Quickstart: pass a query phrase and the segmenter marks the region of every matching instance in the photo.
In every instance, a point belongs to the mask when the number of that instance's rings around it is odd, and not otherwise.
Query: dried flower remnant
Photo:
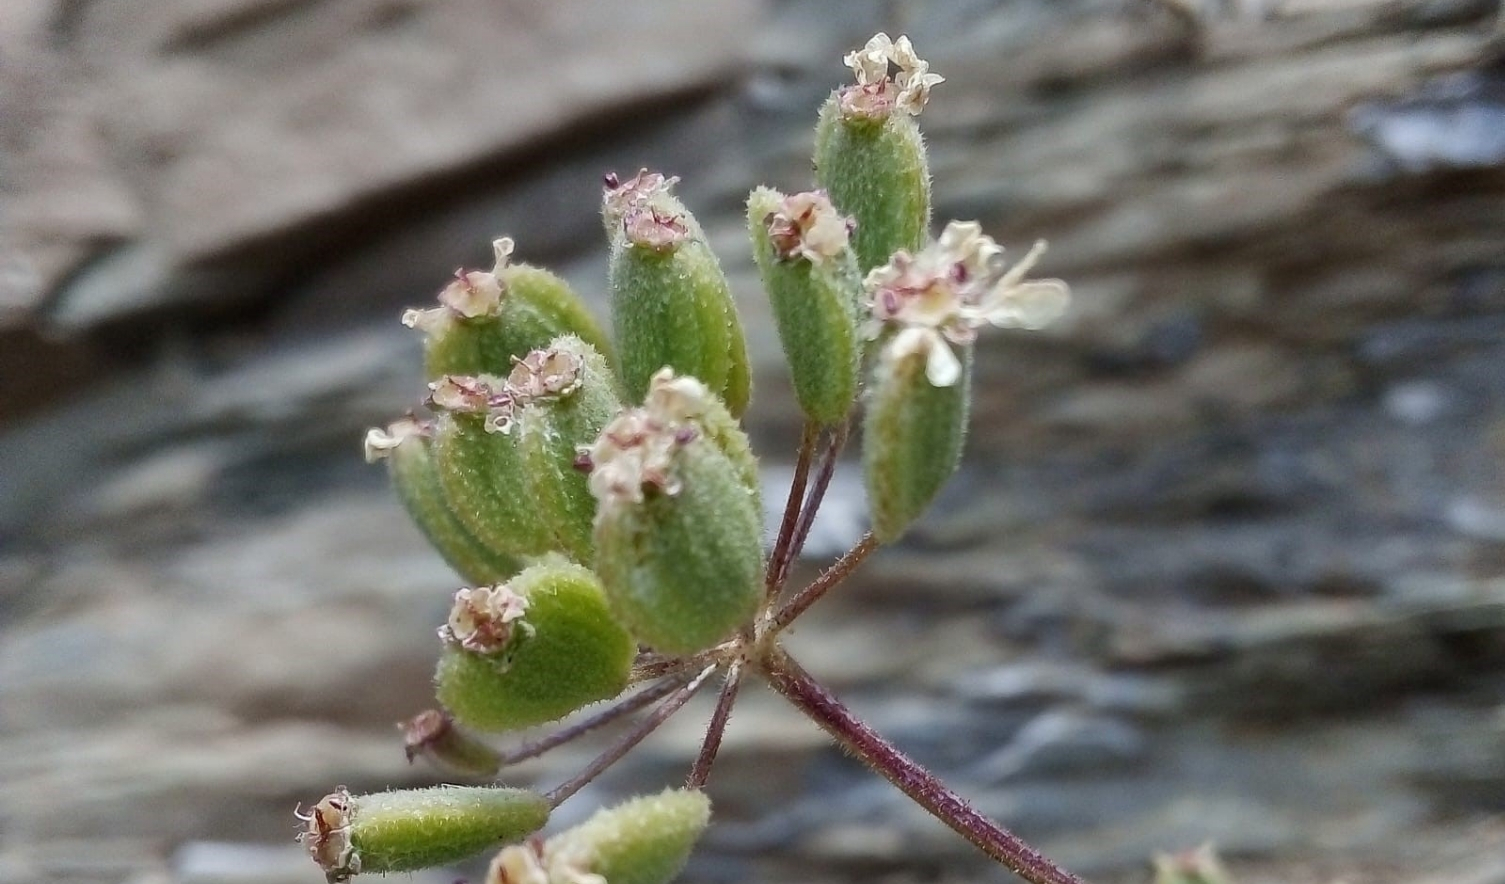
[[[623,231],[627,241],[632,245],[658,252],[665,252],[686,240],[689,234],[687,226],[681,218],[656,206],[645,204],[638,204],[629,207],[623,217]]]
[[[405,326],[432,333],[438,330],[456,318],[471,319],[493,315],[498,311],[505,293],[505,286],[500,278],[503,271],[510,263],[515,244],[511,238],[503,237],[493,241],[495,261],[492,271],[468,271],[463,268],[456,270],[454,280],[442,289],[438,296],[440,306],[424,310],[412,309],[405,311],[401,320]]]
[[[622,224],[629,211],[634,208],[648,206],[671,194],[673,187],[680,179],[676,176],[668,176],[643,168],[631,178],[623,181],[614,173],[608,173],[603,180],[603,217],[609,228]]]
[[[441,639],[472,652],[485,655],[497,654],[507,650],[517,634],[531,635],[531,627],[525,619],[528,606],[526,599],[504,584],[462,589],[457,592],[446,624],[438,629]]]
[[[411,439],[425,437],[432,434],[432,425],[410,414],[389,424],[386,428],[372,428],[367,431],[363,445],[366,463],[374,463],[386,459],[392,451]]]
[[[330,881],[341,881],[361,872],[360,858],[353,845],[350,834],[351,824],[351,794],[341,785],[317,802],[307,813],[295,811],[296,817],[307,825],[297,838]]]
[[[958,380],[962,365],[949,345],[968,346],[976,339],[976,329],[985,326],[1038,329],[1063,313],[1069,300],[1069,288],[1059,279],[1027,281],[1023,278],[1046,248],[1041,240],[1019,262],[1005,271],[1002,260],[1003,249],[982,233],[975,222],[951,222],[936,242],[914,255],[900,250],[888,263],[869,272],[864,284],[870,298],[871,316],[867,337],[877,339],[888,326],[899,330],[884,350],[890,358],[921,354],[927,359],[926,376],[934,386],[950,386]]]
[[[944,77],[930,72],[928,62],[917,55],[907,35],[892,41],[884,32],[873,36],[863,48],[847,54],[843,61],[853,72],[857,84],[842,88],[839,98],[842,113],[849,118],[881,119],[897,109],[914,116],[920,115],[928,101],[931,88],[944,81]]]
[[[496,775],[502,764],[501,755],[485,743],[471,736],[458,727],[450,715],[438,709],[429,709],[398,725],[404,739],[404,752],[410,764],[421,756],[443,770],[470,777],[491,777]]]
[[[779,258],[785,260],[804,258],[814,264],[820,264],[834,259],[847,249],[854,222],[840,214],[822,190],[795,194],[785,198],[778,209],[765,219],[770,242]]]
[[[582,379],[583,359],[577,355],[560,349],[534,350],[516,363],[506,383],[514,396],[523,402],[570,395],[578,389]]]

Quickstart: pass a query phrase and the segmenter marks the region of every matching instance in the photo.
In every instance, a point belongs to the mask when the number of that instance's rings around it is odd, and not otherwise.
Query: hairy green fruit
[[[605,429],[589,454],[592,467],[590,487],[599,502],[595,526],[596,564],[614,611],[639,640],[666,654],[688,654],[710,647],[750,621],[762,596],[761,510],[756,491],[747,484],[746,473],[707,434],[695,416],[706,412],[706,400],[715,398],[700,383],[665,372],[655,376],[645,407],[624,412]]]
[[[604,217],[621,219],[612,230],[610,269],[612,327],[620,350],[621,379],[629,400],[642,398],[653,375],[666,366],[681,374],[697,377],[723,400],[732,414],[739,417],[746,409],[751,393],[750,369],[745,340],[726,277],[693,217],[667,190],[668,183],[645,189],[628,183],[609,193],[603,208]]]
[[[384,873],[416,870],[461,860],[493,846],[520,839],[542,827],[548,821],[549,805],[542,795],[523,789],[442,786],[434,788],[354,795],[341,788],[321,799],[308,813],[298,815],[307,825],[299,839],[332,883],[345,880],[360,872]]]
[[[849,239],[848,219],[839,215],[823,193],[804,193],[789,197],[768,188],[757,188],[748,199],[748,220],[754,255],[771,303],[784,353],[788,359],[795,395],[807,417],[819,425],[833,425],[843,421],[855,402],[862,348],[858,339],[857,307],[861,296],[861,281]]]
[[[403,323],[425,331],[425,365],[427,377],[432,380],[448,375],[506,375],[514,361],[564,335],[576,335],[603,354],[611,353],[605,333],[580,298],[561,277],[538,267],[510,264],[513,241],[504,237],[494,242],[497,263],[491,272],[463,271],[439,294],[440,306],[429,310],[410,310],[404,314]]]
[[[507,584],[459,591],[447,625],[440,631],[446,645],[436,673],[437,698],[461,724],[483,731],[508,731],[554,721],[590,703],[613,697],[626,688],[637,645],[610,612],[600,581],[587,568],[552,559],[529,567]]]
[[[528,559],[560,551],[583,563],[593,558],[591,535],[594,506],[585,477],[574,467],[578,447],[591,443],[620,406],[607,364],[595,350],[576,337],[565,337],[519,361],[505,380],[490,376],[444,378],[432,385],[434,405],[442,411],[436,421],[434,452],[442,488],[454,514],[479,540],[519,558]]]
[[[466,580],[473,583],[491,583],[507,579],[521,569],[522,565],[516,557],[477,538],[451,508],[442,486],[431,448],[432,425],[410,417],[397,420],[386,428],[369,430],[366,440],[367,462],[386,459],[392,483],[410,517],[449,565]]]
[[[855,218],[853,245],[861,273],[883,264],[896,250],[918,251],[928,238],[931,209],[930,177],[924,140],[912,116],[896,112],[873,118],[844,115],[840,95],[833,95],[821,109],[816,135],[815,165],[817,181],[840,211]]]
[[[506,848],[493,862],[485,884],[528,884],[593,880],[585,876],[596,876],[610,884],[666,884],[682,870],[690,853],[709,822],[710,802],[702,792],[694,790],[667,790],[657,795],[638,797],[608,809],[600,810],[584,823],[552,837],[541,846],[519,845]]]
[[[959,377],[948,386],[935,386],[927,376],[925,352],[903,352],[896,344],[901,343],[896,335],[885,343],[876,361],[866,399],[862,460],[874,536],[883,543],[894,542],[921,515],[954,473],[961,457],[969,414],[972,367],[972,347],[964,348]]]

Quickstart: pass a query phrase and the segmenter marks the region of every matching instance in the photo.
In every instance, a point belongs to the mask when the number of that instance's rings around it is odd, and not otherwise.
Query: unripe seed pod
[[[593,525],[596,503],[589,490],[587,476],[575,465],[580,448],[593,442],[607,423],[622,410],[611,368],[596,350],[580,339],[572,336],[554,340],[547,351],[536,351],[515,367],[508,384],[533,398],[518,417],[529,485],[539,514],[546,520],[555,535],[557,547],[577,562],[588,563],[594,558]],[[553,370],[573,372],[578,379],[573,393],[561,396],[534,395],[543,392],[535,387]]]
[[[630,410],[609,424],[589,454],[593,469],[589,485],[599,501],[596,522],[597,568],[614,612],[639,640],[666,654],[690,654],[711,646],[751,620],[762,597],[762,520],[756,492],[746,484],[745,475],[693,420],[685,418],[679,393],[689,388],[661,389],[673,377],[661,375],[644,408]]]
[[[309,812],[297,814],[307,825],[298,838],[332,883],[344,881],[361,872],[381,873],[416,870],[458,861],[494,846],[521,838],[541,828],[548,821],[549,805],[544,796],[524,789],[441,786],[435,788],[352,795],[342,787],[320,800]]]
[[[699,379],[723,400],[732,414],[738,417],[745,411],[752,391],[745,339],[726,278],[695,220],[664,187],[614,200],[610,192],[603,208],[605,219],[621,218],[613,234],[610,264],[613,332],[620,348],[621,376],[628,400],[641,400],[654,373],[665,366]]]
[[[549,524],[538,515],[538,503],[532,494],[525,455],[516,423],[517,408],[503,380],[493,377],[446,377],[432,385],[434,407],[443,409],[436,417],[433,450],[442,486],[451,508],[472,533],[492,548],[503,549],[514,557],[526,559],[556,550],[556,538]]]
[[[442,769],[467,777],[494,777],[501,767],[501,755],[495,749],[461,730],[447,713],[436,709],[429,709],[398,725],[404,736],[404,750],[409,763],[422,756]]]
[[[621,409],[609,365],[592,347],[577,337],[567,336],[517,362],[507,379],[447,377],[433,385],[435,406],[446,409],[437,421],[435,452],[441,484],[452,509],[475,536],[522,559],[559,551],[580,562],[593,558],[592,525],[595,504],[584,476],[573,466],[580,447],[593,441],[607,421]]]
[[[667,884],[682,870],[688,856],[709,822],[710,804],[703,792],[688,790],[668,790],[657,795],[637,797],[612,808],[600,810],[584,823],[548,839],[543,845],[524,844],[505,847],[492,864],[485,884],[574,884],[598,880],[614,884]]]
[[[576,335],[604,354],[611,352],[605,334],[580,297],[558,275],[530,265],[509,263],[514,241],[505,237],[494,242],[496,264],[492,271],[457,271],[456,280],[439,293],[440,308],[406,311],[402,322],[425,331],[425,366],[428,379],[437,379],[445,375],[506,375],[513,361],[563,335]]]
[[[924,143],[914,119],[924,108],[931,88],[945,79],[929,71],[928,63],[917,56],[906,36],[891,41],[885,33],[876,34],[863,49],[848,54],[844,62],[852,69],[857,82],[834,93],[821,109],[816,132],[815,164],[817,180],[840,210],[856,218],[854,242],[861,273],[884,263],[895,250],[917,251],[927,239],[931,204],[928,165]]]
[[[451,567],[467,581],[474,583],[493,583],[507,579],[521,569],[521,563],[507,552],[489,546],[477,538],[452,510],[443,490],[431,449],[433,425],[409,416],[393,423],[386,428],[368,430],[365,447],[367,462],[386,459],[392,482],[404,507],[425,536]]]
[[[627,687],[637,644],[611,614],[600,581],[588,569],[553,558],[527,568],[507,584],[459,591],[448,624],[439,631],[446,644],[436,675],[437,697],[459,723],[484,731],[504,731],[534,726],[559,719],[590,703],[614,697]]]
[[[898,333],[881,346],[866,395],[863,447],[863,467],[874,536],[882,543],[894,542],[926,510],[942,487],[950,479],[960,461],[969,414],[972,368],[972,346],[963,348],[959,376],[949,386],[936,386],[927,376],[927,353],[924,349],[911,350],[906,331]]]
[[[816,179],[840,211],[854,218],[853,246],[861,273],[882,264],[899,249],[918,250],[927,239],[931,212],[930,178],[925,143],[913,118],[905,114],[890,114],[879,119],[843,118],[838,98],[834,95],[821,109],[816,136]]]
[[[848,239],[849,220],[840,216],[824,193],[804,193],[789,197],[768,188],[753,190],[748,202],[748,217],[754,255],[772,306],[783,349],[788,360],[796,397],[807,417],[819,425],[834,425],[844,420],[855,402],[862,346],[858,339],[858,306],[862,291],[861,280]]]

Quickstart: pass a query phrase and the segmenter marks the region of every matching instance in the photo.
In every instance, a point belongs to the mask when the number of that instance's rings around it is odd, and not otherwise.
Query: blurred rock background
[[[677,174],[738,284],[761,370],[751,425],[775,479],[794,446],[797,421],[742,242],[741,202],[750,185],[805,186],[814,107],[846,74],[839,57],[877,29],[908,33],[947,81],[926,113],[940,218],[977,218],[1011,248],[1050,238],[1045,272],[1072,281],[1075,305],[1051,333],[990,338],[966,473],[905,547],[887,552],[794,635],[806,663],[897,741],[1073,868],[1099,879],[1143,881],[1150,853],[1215,840],[1245,881],[1505,881],[1505,308],[1505,74],[1498,3],[1473,0],[779,2],[752,0],[5,0],[0,18],[0,881],[316,882],[315,870],[291,843],[293,806],[343,782],[358,790],[433,782],[434,773],[404,766],[391,724],[427,704],[436,625],[454,584],[358,453],[360,432],[412,404],[419,388],[417,339],[394,321],[402,306],[427,302],[456,265],[486,266],[492,236],[514,234],[521,259],[557,266],[600,303],[605,263],[595,213],[599,175],[649,165]],[[746,693],[713,784],[720,822],[686,881],[1005,881],[769,696]],[[693,708],[563,814],[681,777],[705,707]],[[831,554],[860,530],[860,489],[839,484],[819,544]],[[556,783],[589,755],[585,746],[518,771],[516,782]]]

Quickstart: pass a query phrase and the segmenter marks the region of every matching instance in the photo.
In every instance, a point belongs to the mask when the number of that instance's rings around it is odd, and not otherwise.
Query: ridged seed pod
[[[592,702],[612,698],[626,688],[637,647],[627,630],[617,622],[609,609],[600,581],[589,569],[552,558],[529,567],[505,585],[461,590],[457,593],[448,623],[440,631],[446,645],[436,673],[436,696],[457,722],[480,731],[497,732],[529,727],[557,720]]]
[[[470,583],[491,583],[504,580],[521,570],[522,565],[517,558],[478,539],[453,511],[444,493],[431,449],[432,425],[407,416],[384,428],[368,431],[365,448],[368,462],[385,459],[393,485],[404,507],[430,543],[459,575]]]
[[[495,241],[496,264],[492,271],[460,271],[439,296],[441,307],[406,311],[403,323],[425,331],[425,369],[430,381],[446,375],[506,375],[515,360],[565,334],[578,336],[608,358],[611,350],[605,333],[579,296],[563,279],[546,270],[525,264],[510,264],[513,242],[506,237]]]
[[[602,879],[609,884],[667,884],[682,870],[690,853],[709,822],[710,802],[702,792],[690,790],[667,790],[659,795],[638,797],[609,809],[600,810],[584,823],[548,839],[542,846],[525,844],[506,847],[493,862],[485,884],[562,884]]]
[[[612,295],[612,327],[620,352],[620,373],[628,400],[641,400],[653,375],[664,366],[699,379],[718,395],[736,418],[745,411],[752,391],[746,343],[726,278],[692,215],[661,185],[656,188],[631,190],[623,184],[604,201],[603,214],[611,228],[610,280]]]
[[[789,197],[768,188],[753,190],[748,202],[748,219],[754,255],[771,303],[783,350],[788,360],[796,397],[807,418],[820,425],[836,425],[844,420],[854,404],[858,383],[862,345],[858,335],[858,309],[862,288],[854,254],[849,244],[849,225],[822,192],[804,193]]]
[[[578,447],[592,443],[603,426],[620,408],[612,376],[603,358],[577,337],[565,337],[519,361],[505,380],[494,377],[446,377],[432,385],[434,406],[442,411],[436,420],[434,452],[442,488],[453,512],[468,529],[491,548],[503,549],[520,560],[560,551],[578,561],[589,562],[593,556],[591,539],[594,505],[585,478],[573,467]]]
[[[434,788],[354,795],[341,788],[323,798],[306,813],[298,813],[307,826],[298,838],[331,882],[342,882],[361,872],[378,873],[410,871],[458,861],[497,845],[523,838],[541,828],[549,818],[549,805],[544,796],[524,789],[442,786]]]
[[[614,612],[639,640],[666,654],[688,654],[708,648],[750,622],[762,597],[762,520],[756,492],[746,484],[745,474],[706,434],[697,422],[684,416],[694,408],[682,408],[685,387],[666,392],[661,386],[673,383],[672,375],[659,375],[644,407],[626,412],[608,425],[589,454],[593,469],[589,484],[599,503],[595,525],[596,565]]]
[[[847,54],[845,62],[855,74],[856,84],[839,89],[821,108],[815,139],[816,179],[840,211],[855,218],[854,245],[861,273],[883,264],[897,250],[917,251],[927,240],[931,209],[930,175],[924,142],[914,119],[925,107],[931,87],[943,81],[915,53],[907,37],[891,41],[885,33],[876,34],[863,49]]]
[[[960,463],[969,414],[972,370],[972,347],[964,347],[959,377],[948,386],[937,386],[926,376],[927,360],[925,352],[906,352],[898,334],[885,343],[876,360],[866,396],[862,460],[874,536],[883,543],[894,542],[926,510]]]

